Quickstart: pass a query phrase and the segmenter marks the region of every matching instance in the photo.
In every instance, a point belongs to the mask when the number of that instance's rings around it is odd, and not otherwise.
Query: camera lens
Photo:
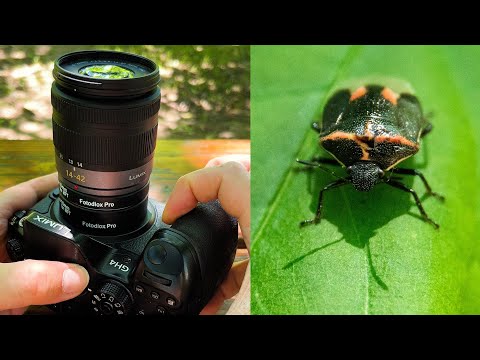
[[[136,230],[146,221],[147,215],[149,180],[153,162],[160,104],[159,73],[158,66],[147,58],[127,53],[111,51],[81,51],[67,54],[55,60],[53,72],[54,81],[51,90],[53,139],[55,147],[56,163],[60,185],[60,207],[62,218],[69,224],[80,229],[83,233],[97,235],[117,235]]]

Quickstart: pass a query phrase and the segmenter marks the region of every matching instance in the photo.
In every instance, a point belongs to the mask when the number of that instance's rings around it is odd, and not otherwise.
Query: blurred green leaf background
[[[162,97],[159,118],[158,138],[183,139],[212,139],[216,138],[239,139],[248,139],[250,135],[249,107],[250,97],[250,46],[216,46],[190,45],[172,46],[138,45],[4,45],[0,47],[0,139],[12,139],[23,140],[52,138],[51,119],[50,89],[53,78],[51,73],[54,60],[61,55],[73,51],[97,49],[123,51],[145,56],[156,62],[160,68]]]
[[[480,131],[480,46],[253,46],[252,51],[252,308],[252,314],[451,314],[480,313],[480,241],[477,230],[480,226],[478,185],[480,157],[478,138]],[[299,228],[299,221],[313,217],[320,189],[333,180],[331,176],[317,169],[308,170],[295,163],[295,158],[308,159],[315,155],[324,155],[318,144],[318,135],[309,127],[312,121],[317,120],[328,93],[344,80],[373,74],[403,79],[411,83],[426,113],[432,112],[433,131],[423,140],[420,153],[403,163],[402,167],[415,167],[423,172],[434,190],[444,195],[447,201],[443,204],[432,197],[423,196],[425,190],[419,178],[405,177],[403,182],[418,191],[427,214],[441,225],[438,231],[422,220],[410,195],[379,184],[370,193],[359,193],[349,186],[327,192],[325,196],[323,219],[319,225]]]

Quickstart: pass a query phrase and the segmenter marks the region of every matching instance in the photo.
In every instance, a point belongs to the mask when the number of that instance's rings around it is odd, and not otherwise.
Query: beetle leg
[[[321,218],[321,214],[323,206],[323,193],[327,190],[328,190],[347,184],[349,181],[346,179],[339,179],[327,185],[320,191],[319,196],[317,208],[315,217],[313,219],[305,220],[301,221],[300,224],[301,227],[311,224],[317,224],[320,222]]]
[[[424,220],[431,224],[435,229],[439,229],[439,225],[431,219],[429,218],[424,209],[418,196],[414,190],[410,188],[409,188],[402,183],[394,180],[390,180],[389,182],[384,182],[387,184],[391,186],[410,193],[414,198],[417,206]]]
[[[442,201],[446,200],[445,199],[444,196],[441,195],[435,192],[433,192],[431,188],[423,174],[419,171],[415,169],[396,168],[395,171],[397,174],[414,175],[419,176],[423,183],[427,191],[427,194],[431,195]]]
[[[315,167],[319,168],[324,171],[339,179],[343,179],[342,178],[332,171],[327,168],[324,167],[317,162],[313,162],[304,160],[296,159],[297,162],[304,165],[308,166]]]
[[[430,132],[433,128],[433,127],[432,123],[428,123],[423,129],[421,133],[421,136],[422,138]]]
[[[337,160],[329,158],[318,157],[314,157],[311,159],[311,163],[312,162],[323,164],[333,165],[337,166],[341,166],[338,162]]]

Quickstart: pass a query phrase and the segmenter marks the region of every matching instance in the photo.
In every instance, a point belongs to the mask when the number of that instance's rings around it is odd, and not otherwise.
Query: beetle
[[[357,88],[353,91],[346,89],[337,90],[328,100],[323,110],[321,125],[315,121],[311,126],[319,135],[319,143],[333,158],[316,157],[309,161],[296,159],[298,163],[311,167],[317,167],[329,171],[322,164],[340,165],[346,169],[347,176],[342,178],[331,172],[337,179],[324,187],[319,193],[316,213],[313,219],[301,221],[300,226],[320,223],[323,204],[323,196],[326,191],[351,183],[357,191],[368,192],[378,183],[384,183],[411,194],[424,220],[438,230],[439,225],[427,215],[416,192],[392,176],[392,173],[418,176],[424,184],[427,193],[443,201],[445,197],[433,191],[422,173],[416,169],[396,168],[397,165],[418,152],[421,139],[432,130],[432,125],[423,114],[421,104],[416,96],[408,92],[398,93],[383,85],[369,84]]]

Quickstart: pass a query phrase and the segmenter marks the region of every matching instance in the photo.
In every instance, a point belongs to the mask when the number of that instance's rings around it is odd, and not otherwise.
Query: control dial
[[[15,262],[18,261],[24,260],[24,253],[23,246],[19,240],[15,238],[10,238],[7,242],[6,246],[7,252],[11,260]]]
[[[91,302],[95,313],[103,315],[123,315],[128,313],[131,308],[133,302],[127,290],[122,285],[111,282],[106,282],[98,291],[94,293]]]

